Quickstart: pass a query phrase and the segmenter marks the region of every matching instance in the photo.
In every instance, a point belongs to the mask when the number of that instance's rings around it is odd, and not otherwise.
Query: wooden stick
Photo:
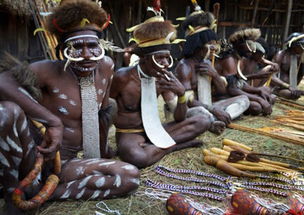
[[[300,145],[304,145],[304,141],[299,138],[295,137],[287,137],[283,135],[277,134],[279,133],[274,133],[266,131],[259,129],[250,128],[245,126],[238,125],[233,123],[232,123],[228,125],[228,127],[234,129],[247,132],[254,133],[262,135],[267,136],[281,140],[292,143]]]
[[[296,103],[286,100],[285,100],[281,98],[276,101],[276,102],[286,105],[296,108],[302,110],[304,110],[304,106],[300,104]]]
[[[240,143],[238,143],[238,142],[227,139],[223,139],[222,143],[223,145],[232,146],[237,146],[249,151],[252,151],[252,148]]]

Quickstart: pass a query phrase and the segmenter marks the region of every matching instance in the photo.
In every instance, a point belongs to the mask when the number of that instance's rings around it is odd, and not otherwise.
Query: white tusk
[[[170,56],[170,60],[171,62],[169,66],[167,67],[170,68],[173,66],[174,62],[174,61],[171,55]]]
[[[211,51],[209,46],[207,46],[208,49],[206,54],[204,58],[204,59],[208,59],[210,56]]]
[[[156,62],[154,55],[152,55],[152,59],[153,61],[156,65],[157,66],[160,68],[163,68],[161,69],[165,68],[165,66],[160,64]]]
[[[102,52],[99,56],[95,57],[91,57],[90,60],[96,61],[100,60],[104,57],[105,53],[105,50],[100,46]]]
[[[71,61],[68,59],[67,60],[67,61],[64,66],[64,70],[65,72],[67,68]]]
[[[76,62],[84,60],[84,58],[83,57],[75,58],[72,57],[67,54],[68,46],[66,49],[65,47],[63,54],[64,52],[64,56],[69,60],[72,61],[76,61]]]
[[[238,60],[237,67],[237,71],[239,75],[242,79],[247,80],[247,79],[243,74],[240,68],[240,64],[241,62],[242,61]]]

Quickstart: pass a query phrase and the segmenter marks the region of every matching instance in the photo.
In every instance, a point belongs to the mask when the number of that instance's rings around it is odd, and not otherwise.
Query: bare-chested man
[[[216,125],[211,127],[212,130],[217,127],[222,126],[221,132],[223,130],[224,126],[230,123],[232,118],[234,119],[248,109],[249,105],[249,99],[245,96],[240,96],[222,100],[212,104],[207,104],[200,100],[204,95],[200,96],[199,94],[203,91],[206,86],[200,86],[199,79],[203,76],[211,77],[211,85],[214,92],[207,92],[212,95],[212,101],[218,99],[226,94],[226,87],[227,83],[225,78],[219,75],[212,65],[210,59],[217,50],[218,47],[216,43],[217,37],[214,31],[210,29],[211,25],[215,22],[212,13],[206,13],[202,11],[197,11],[190,15],[183,23],[187,35],[183,50],[184,58],[180,61],[176,67],[176,73],[178,78],[185,87],[188,98],[188,105],[190,108],[188,111],[188,115],[199,114],[197,113],[209,115]],[[192,30],[188,28],[192,25]],[[230,108],[234,106],[233,110]]]
[[[245,30],[240,30],[232,34],[229,38],[229,42],[232,43],[233,49],[232,51],[216,62],[216,69],[219,73],[227,78],[228,85],[227,88],[228,93],[232,96],[244,95],[248,97],[250,101],[250,105],[246,113],[254,115],[257,115],[261,113],[265,115],[268,115],[272,113],[272,109],[273,99],[271,95],[270,90],[265,90],[265,88],[257,88],[253,87],[246,83],[247,79],[242,72],[244,69],[244,63],[242,62],[242,58],[247,58],[252,55],[253,50],[252,45],[256,39],[260,37],[261,33],[259,29],[243,29]]]
[[[138,44],[138,48],[134,52],[141,57],[138,65],[134,67],[122,68],[115,74],[111,89],[111,97],[117,100],[118,108],[118,114],[114,123],[116,127],[116,135],[119,155],[122,159],[139,167],[146,167],[158,161],[164,156],[170,152],[189,147],[197,146],[202,143],[194,140],[198,135],[209,129],[211,123],[205,116],[196,116],[186,119],[187,108],[184,87],[178,80],[168,69],[174,63],[169,51],[170,39],[176,32],[170,21],[164,21],[162,17],[152,17],[137,27],[133,33],[134,37]],[[162,125],[159,118],[157,108],[157,96],[161,94],[166,102],[174,94],[178,96],[178,103],[174,115],[175,121]]]
[[[250,57],[242,59],[244,66],[243,74],[244,74],[247,79],[247,83],[255,87],[269,87],[270,82],[274,74],[279,72],[280,68],[279,68],[278,64],[268,60],[265,57],[266,52],[263,46],[259,42],[255,42],[253,47],[255,51]],[[269,90],[271,89],[267,89],[265,90]]]
[[[104,55],[104,50],[99,40],[102,27],[106,22],[107,18],[106,12],[95,3],[83,0],[65,2],[53,12],[48,21],[48,30],[56,35],[59,42],[59,49],[67,59],[62,61],[41,61],[31,64],[27,67],[21,65],[11,68],[9,62],[6,66],[9,71],[0,73],[0,91],[2,101],[0,105],[0,182],[4,188],[5,199],[8,207],[7,214],[17,214],[22,212],[12,204],[12,193],[21,196],[24,190],[17,189],[20,180],[24,178],[33,167],[36,157],[42,155],[46,158],[51,157],[58,149],[61,153],[62,165],[62,170],[59,176],[60,181],[51,198],[60,200],[69,199],[104,199],[125,195],[135,190],[139,185],[139,170],[134,166],[124,162],[106,159],[101,157],[110,157],[110,151],[107,146],[107,136],[109,124],[108,100],[114,65],[111,59]],[[53,162],[43,164],[43,169],[28,190],[36,191],[45,183],[45,179],[53,170]],[[32,120],[42,123],[46,129],[45,135],[41,137],[33,125]],[[40,97],[31,96],[28,92],[33,92],[34,86],[42,92]],[[77,153],[84,148],[85,159],[77,159]],[[32,193],[26,193],[25,198],[31,198]],[[2,69],[6,70],[3,62]],[[18,205],[23,201],[17,200]],[[23,210],[28,208],[21,206]]]
[[[280,72],[277,78],[273,78],[271,85],[274,89],[275,94],[279,96],[284,98],[296,100],[302,95],[304,95],[304,93],[302,90],[298,90],[297,87],[303,77],[304,73],[304,34],[300,33],[292,33],[288,38],[286,42],[287,48],[278,52],[274,57],[273,61],[280,65]]]

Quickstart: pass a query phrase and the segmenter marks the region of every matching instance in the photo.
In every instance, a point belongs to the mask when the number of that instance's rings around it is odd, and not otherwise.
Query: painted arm
[[[10,71],[0,73],[0,84],[1,100],[6,100],[14,102],[19,105],[29,118],[37,121],[42,123],[46,127],[46,131],[42,145],[37,147],[39,151],[47,156],[51,156],[53,157],[52,153],[58,150],[62,142],[63,129],[63,125],[60,118],[55,115],[45,107],[39,104],[39,101],[36,100],[30,95],[22,88],[20,83],[17,82]],[[44,86],[44,77],[46,77],[45,72],[41,77],[39,76],[43,71],[41,73],[35,72],[45,66],[41,63],[31,64],[28,71],[32,71],[31,77],[37,75],[37,83],[42,90]]]

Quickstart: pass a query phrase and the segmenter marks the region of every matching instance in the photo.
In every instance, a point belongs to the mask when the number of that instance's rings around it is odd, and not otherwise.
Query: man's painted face
[[[82,76],[86,76],[91,74],[96,68],[100,59],[104,56],[104,51],[99,44],[97,36],[95,35],[86,34],[81,32],[80,34],[70,37],[70,40],[66,44],[66,48],[64,51],[64,55],[68,60],[67,64],[70,63],[70,66],[77,75]]]
[[[173,66],[173,59],[171,55],[169,50],[161,50],[163,51],[158,51],[147,55],[148,61],[150,65],[149,64],[150,68],[151,66],[150,75],[156,77],[160,77],[164,76],[163,71],[166,70],[166,71]]]

